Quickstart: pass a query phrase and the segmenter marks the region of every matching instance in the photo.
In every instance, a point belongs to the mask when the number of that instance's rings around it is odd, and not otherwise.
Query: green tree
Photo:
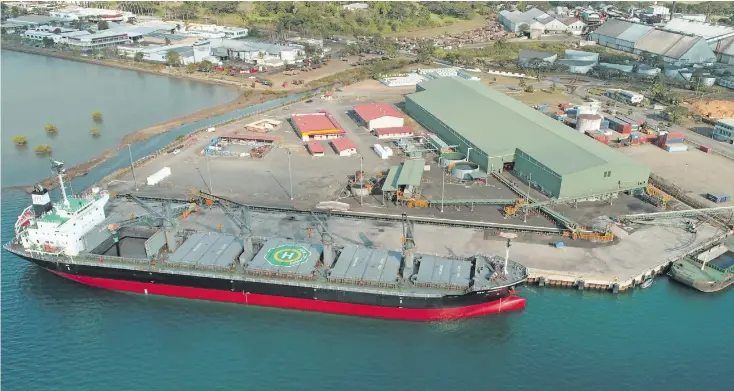
[[[185,68],[186,72],[190,74],[196,72],[197,68],[197,65],[194,63],[188,63]]]
[[[429,41],[422,41],[418,44],[417,51],[417,58],[420,63],[425,64],[430,64],[433,58],[434,53],[435,49],[433,42]]]
[[[164,42],[166,46],[171,45],[171,40],[169,38],[165,38]]]
[[[45,128],[46,132],[50,133],[54,133],[57,132],[57,128],[54,124],[48,123],[50,124],[45,125]]]
[[[525,78],[520,78],[518,82],[519,87],[523,88],[526,87],[526,83]]]
[[[185,135],[181,134],[176,136],[175,141],[180,141],[184,139],[185,137]]]
[[[142,62],[144,57],[144,54],[141,52],[136,52],[134,56],[134,61],[137,62]]]
[[[92,128],[90,131],[90,134],[95,137],[96,137],[100,136],[101,132],[96,128]]]
[[[92,113],[92,117],[93,121],[99,123],[103,121],[103,117],[101,112],[100,111],[96,111]]]
[[[16,136],[12,139],[15,144],[20,146],[21,145],[27,145],[27,137],[25,136]]]
[[[211,62],[208,60],[204,60],[199,63],[199,70],[205,72],[209,72],[212,70],[213,66],[212,62]]]
[[[106,21],[99,21],[97,24],[97,29],[100,31],[109,29],[109,23]]]
[[[34,150],[36,154],[41,155],[46,155],[51,153],[52,151],[52,149],[50,145],[37,145]]]
[[[552,92],[555,92],[557,88],[556,84],[554,83],[556,82],[552,83],[550,87],[549,86],[549,90]]]
[[[180,55],[178,52],[171,50],[166,55],[166,64],[170,66],[177,67],[181,65],[181,62]]]
[[[43,46],[47,48],[49,48],[53,46],[54,44],[54,40],[48,37],[44,37],[42,41]]]
[[[523,34],[527,34],[529,32],[530,28],[530,26],[526,23],[524,23],[519,26],[519,32]]]
[[[684,107],[677,104],[673,104],[664,109],[663,113],[666,119],[676,124],[680,124],[680,121],[688,115],[688,110]]]

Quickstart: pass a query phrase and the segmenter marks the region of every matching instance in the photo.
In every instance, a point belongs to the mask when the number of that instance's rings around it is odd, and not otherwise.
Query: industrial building
[[[593,195],[605,195],[622,191],[642,188],[646,185],[650,172],[647,167],[622,154],[570,129],[554,119],[480,83],[473,83],[457,78],[443,78],[424,82],[418,85],[415,93],[406,96],[405,105],[407,112],[425,128],[441,137],[444,141],[466,155],[467,160],[477,164],[482,171],[497,172],[511,168],[518,175],[529,179],[536,188],[555,199],[581,198]]]
[[[356,145],[350,140],[346,138],[337,138],[331,140],[331,144],[335,152],[340,156],[351,156],[357,154]]]
[[[675,32],[658,30],[651,26],[617,19],[612,19],[603,24],[594,32],[590,35],[589,39],[597,42],[603,46],[640,55],[644,53],[659,56],[663,61],[676,64],[705,63],[714,61],[716,56],[706,40],[700,36],[690,36]]]
[[[723,25],[714,25],[700,21],[688,20],[680,18],[673,18],[663,28],[663,29],[689,35],[696,35],[704,38],[709,46],[714,52],[716,56],[716,61],[725,64],[734,64],[734,27]]]
[[[291,121],[297,133],[305,143],[311,139],[318,140],[325,140],[340,137],[346,133],[341,126],[329,113],[323,111],[318,113],[294,114],[291,117]]]
[[[268,144],[272,144],[276,142],[277,138],[276,136],[260,134],[225,134],[220,136],[219,139],[225,142],[232,143],[247,144],[250,142],[256,142]]]
[[[308,143],[307,142],[307,147],[312,156],[315,156],[320,157],[324,156],[324,149],[322,143],[318,141],[312,141]]]
[[[425,164],[425,159],[409,159],[396,166],[390,167],[388,174],[384,181],[381,190],[388,201],[411,203],[409,206],[414,206],[415,202],[421,202],[420,193]]]
[[[380,128],[389,128],[402,127],[404,124],[404,115],[395,109],[392,105],[379,103],[366,103],[354,107],[354,111],[361,124],[371,131]]]
[[[373,132],[379,139],[393,139],[398,138],[411,137],[415,135],[415,132],[413,128],[408,126],[399,126],[401,127],[380,128],[374,129]]]

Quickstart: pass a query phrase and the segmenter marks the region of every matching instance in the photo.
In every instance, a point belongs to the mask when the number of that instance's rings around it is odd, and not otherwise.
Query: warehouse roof
[[[308,143],[308,148],[312,154],[320,153],[322,154],[324,153],[324,149],[322,144],[318,141],[313,141]]]
[[[356,149],[356,145],[350,140],[346,138],[338,138],[336,139],[330,140],[332,144],[337,151],[340,152],[351,149]]]
[[[649,52],[655,54],[675,59],[679,58],[689,51],[696,43],[703,39],[702,37],[691,37],[676,33],[658,30],[654,30],[649,32],[635,43],[635,49]]]
[[[340,127],[332,122],[329,118],[326,113],[322,112],[320,113],[292,114],[292,120],[300,132],[306,132],[326,130],[339,129]]]
[[[631,42],[636,42],[647,34],[654,29],[652,26],[634,23],[627,22],[629,27],[617,37],[617,39],[626,41]]]
[[[708,23],[688,20],[680,18],[674,18],[665,24],[664,29],[666,30],[675,31],[687,34],[694,34],[709,39],[734,33],[734,27],[722,25],[713,25]]]
[[[457,78],[442,78],[424,82],[419,85],[426,90],[408,95],[407,99],[413,101],[474,145],[484,154],[490,157],[514,154],[516,149],[527,154],[559,175],[571,174],[596,166],[607,164],[637,164],[632,159],[569,128],[558,121],[513,99],[502,93],[481,84]],[[447,100],[446,95],[455,98]]]
[[[594,33],[595,34],[601,35],[613,38],[617,38],[629,28],[633,23],[625,21],[618,19],[611,19],[602,24]]]
[[[411,159],[405,161],[399,165],[391,167],[382,188],[382,191],[394,191],[398,190],[399,186],[420,186],[424,171],[425,163],[425,159]]]
[[[354,109],[357,114],[363,121],[368,121],[376,119],[387,116],[402,118],[404,118],[404,115],[396,110],[392,105],[379,103],[368,103],[355,106]]]

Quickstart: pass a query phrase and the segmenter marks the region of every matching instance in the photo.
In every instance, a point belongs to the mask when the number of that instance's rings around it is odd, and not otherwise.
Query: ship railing
[[[417,282],[413,284],[417,287],[424,288],[439,289],[457,291],[467,291],[468,286],[446,283],[426,282]]]
[[[329,277],[328,281],[335,283],[354,285],[361,286],[369,286],[381,288],[392,289],[399,287],[396,283],[388,282],[369,281],[369,280],[358,279],[343,277]]]

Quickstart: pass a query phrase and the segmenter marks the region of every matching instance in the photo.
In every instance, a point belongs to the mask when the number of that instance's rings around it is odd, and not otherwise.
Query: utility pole
[[[531,187],[531,183],[532,173],[530,173],[528,179],[528,191],[526,195],[526,204],[525,209],[524,222],[527,223],[527,219],[529,207],[529,198]]]
[[[134,165],[134,162],[132,158],[131,149],[131,144],[127,143],[129,153],[130,161],[132,172],[133,179],[134,181],[135,191],[138,191],[139,189],[137,183]]]
[[[363,169],[363,158],[364,157],[360,156],[360,206],[364,205],[363,204],[363,199],[364,187],[363,178],[364,174]]]
[[[440,156],[439,158],[439,168],[441,169],[442,173],[442,178],[441,199],[441,213],[445,212],[444,211],[444,202],[445,182],[445,177],[446,169],[448,168],[444,168],[441,163],[442,163]]]
[[[292,201],[294,200],[293,193],[292,175],[291,170],[291,154],[290,150],[287,151],[288,159],[288,170],[289,174],[290,192],[290,200]]]
[[[208,157],[209,153],[205,151],[205,156],[207,167],[208,174],[209,178],[209,190],[210,194],[214,195],[213,189],[211,173],[209,160]]]

